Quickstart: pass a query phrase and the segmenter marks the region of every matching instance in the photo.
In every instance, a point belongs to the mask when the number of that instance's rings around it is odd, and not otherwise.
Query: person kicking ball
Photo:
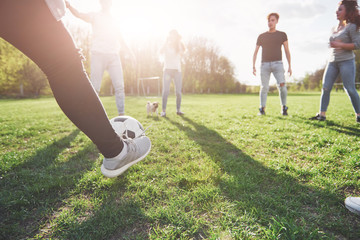
[[[46,75],[55,98],[59,106],[67,117],[96,145],[100,152],[104,156],[102,172],[106,177],[115,177],[121,174],[134,164],[144,159],[151,149],[151,140],[143,134],[133,139],[122,139],[112,127],[103,106],[84,69],[82,62],[82,57],[70,34],[61,20],[65,13],[65,2],[61,0],[48,0],[44,1],[32,0],[0,0],[0,37],[21,51],[36,63]]]

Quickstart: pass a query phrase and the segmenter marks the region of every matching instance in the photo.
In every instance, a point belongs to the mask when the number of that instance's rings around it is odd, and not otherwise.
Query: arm
[[[257,57],[258,51],[260,47],[261,46],[257,45],[256,46],[253,56],[253,75],[256,76],[256,68],[255,66]]]
[[[351,24],[348,29],[348,33],[351,39],[351,43],[344,43],[340,41],[331,41],[330,43],[330,47],[338,49],[349,50],[356,50],[360,48],[360,34],[358,30],[357,31],[357,27],[355,24]]]
[[[131,63],[135,65],[136,61],[136,58],[134,53],[133,52],[128,46],[124,40],[121,34],[118,31],[118,40],[120,44],[121,48],[121,49],[125,50],[125,51],[127,55],[127,57],[131,57],[130,58]]]
[[[183,56],[186,51],[186,49],[185,45],[181,40],[179,44],[180,44],[180,55]]]
[[[288,63],[288,72],[290,76],[292,75],[291,60],[290,49],[289,51],[288,41],[285,41],[283,44],[286,56]]]
[[[67,0],[66,3],[65,1],[66,5],[66,6],[74,16],[79,18],[85,21],[85,22],[89,22],[89,23],[91,22],[93,17],[92,14],[88,13],[82,13],[80,12],[72,6],[71,5]]]
[[[353,43],[345,43],[338,41],[331,41],[330,43],[330,47],[338,49],[351,50],[355,50],[356,48],[355,44]]]

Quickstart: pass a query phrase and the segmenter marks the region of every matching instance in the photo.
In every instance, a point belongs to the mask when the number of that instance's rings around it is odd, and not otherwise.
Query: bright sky
[[[292,57],[293,78],[303,78],[307,72],[312,72],[324,66],[329,53],[328,41],[331,30],[337,23],[335,12],[338,6],[338,0],[258,0],[249,1],[229,0],[135,0],[128,1],[113,0],[113,14],[118,20],[120,29],[125,40],[130,47],[132,42],[145,41],[149,39],[162,41],[166,38],[167,32],[175,27],[183,37],[185,42],[193,36],[200,36],[208,39],[220,48],[221,53],[230,59],[234,65],[237,78],[240,82],[250,84],[260,84],[260,78],[252,76],[252,57],[258,35],[263,32],[267,31],[267,13],[276,12],[280,14],[280,19],[276,29],[286,32],[288,36],[290,50]],[[100,7],[98,0],[69,0],[77,9],[84,12],[97,11]],[[258,73],[261,59],[261,51],[259,51],[257,62]],[[65,20],[76,21],[68,13]],[[287,71],[287,63],[283,52],[284,65]],[[270,82],[275,83],[274,78]]]

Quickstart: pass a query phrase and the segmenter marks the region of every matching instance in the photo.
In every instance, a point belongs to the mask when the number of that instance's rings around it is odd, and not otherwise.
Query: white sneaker
[[[345,200],[345,204],[346,208],[352,212],[357,214],[360,215],[360,197],[347,197]]]
[[[161,112],[160,116],[162,117],[166,117],[166,112]]]
[[[117,156],[113,158],[104,158],[103,163],[101,167],[101,171],[104,176],[111,178],[116,177],[120,175],[125,172],[128,168],[144,159],[150,151],[151,147],[151,142],[149,138],[145,136],[141,136],[134,139],[124,139],[124,147],[121,153]]]

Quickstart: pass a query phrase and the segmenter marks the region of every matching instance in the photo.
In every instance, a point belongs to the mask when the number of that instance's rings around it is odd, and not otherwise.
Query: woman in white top
[[[185,114],[180,110],[181,104],[182,79],[181,66],[181,59],[185,51],[185,46],[181,40],[181,36],[179,34],[176,30],[171,30],[168,35],[167,39],[163,47],[161,48],[160,53],[164,55],[163,87],[162,102],[162,111],[161,116],[166,118],[166,111],[167,101],[170,89],[170,85],[172,78],[175,84],[176,98],[176,107],[178,116]]]
[[[71,36],[60,20],[65,13],[65,4],[63,0],[0,0],[0,37],[16,47],[36,63],[46,75],[55,98],[60,107],[69,119],[92,140],[104,157],[102,172],[106,177],[114,177],[124,172],[128,167],[144,158],[149,153],[151,146],[150,141],[145,135],[131,141],[123,140],[116,134],[96,93],[89,80],[82,63],[82,57]]]

